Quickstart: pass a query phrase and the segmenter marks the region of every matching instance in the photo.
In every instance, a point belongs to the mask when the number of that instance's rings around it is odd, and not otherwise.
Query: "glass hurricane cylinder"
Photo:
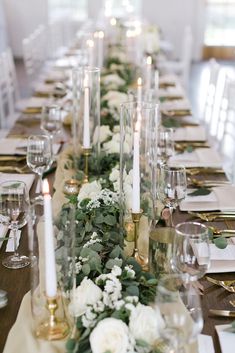
[[[131,254],[134,238],[134,229],[133,214],[140,212],[141,214],[139,225],[139,233],[138,246],[140,251],[146,258],[148,251],[148,242],[151,224],[154,217],[154,189],[153,174],[156,156],[158,121],[158,105],[148,102],[141,102],[131,101],[121,105],[121,110],[120,133],[121,137],[120,150],[120,181],[121,223],[126,233],[127,246],[131,248],[127,251]]]
[[[99,154],[99,148],[100,111],[100,69],[93,67],[82,67],[73,69],[72,77],[73,85],[73,133],[75,154],[77,153],[81,147],[92,148],[92,153]]]
[[[44,229],[44,219],[43,215],[44,211],[41,202],[36,200],[30,207],[28,218],[28,241],[31,265],[30,270],[31,304],[31,308],[33,329],[36,336],[47,340],[61,339],[61,331],[58,331],[56,337],[44,334],[42,338],[42,326],[50,319],[47,302],[48,298],[46,294],[45,277],[45,266]],[[57,273],[58,277],[57,290],[57,296],[51,299],[56,299],[58,307],[55,312],[56,320],[59,322],[65,322],[70,323],[67,311],[66,299],[64,293],[64,287],[61,286],[61,277],[66,278],[61,272],[60,262],[57,259]],[[64,338],[68,333],[68,325],[66,329],[63,333]],[[59,245],[59,235],[56,233],[57,241]],[[49,333],[49,326],[48,328],[47,333]]]

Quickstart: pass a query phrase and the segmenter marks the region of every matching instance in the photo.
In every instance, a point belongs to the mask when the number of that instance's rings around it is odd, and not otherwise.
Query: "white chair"
[[[15,104],[19,97],[18,87],[14,62],[11,50],[7,49],[6,51],[1,54],[0,59],[0,118],[1,116],[0,123],[1,129],[0,136],[5,135],[13,124],[16,119],[17,119],[18,115],[15,110]]]
[[[170,60],[172,61],[164,61],[160,63],[159,64],[159,69],[163,71],[168,72],[175,73],[181,77],[182,84],[183,84],[186,89],[188,86],[189,77],[191,65],[192,55],[192,39],[193,41],[191,27],[187,26],[184,30],[182,45],[181,55],[180,60],[176,61]]]
[[[218,94],[218,81],[220,72],[220,68],[221,68],[219,64],[215,59],[211,59],[209,63],[209,78],[207,83],[207,87],[205,101],[204,111],[203,115],[203,119],[206,125],[210,126],[212,122],[213,113],[215,106],[216,97]]]

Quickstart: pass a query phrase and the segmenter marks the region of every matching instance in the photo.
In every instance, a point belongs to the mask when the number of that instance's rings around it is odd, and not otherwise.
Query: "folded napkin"
[[[182,110],[191,110],[191,105],[188,99],[181,99],[179,100],[167,101],[160,104],[161,111],[168,111],[175,110],[173,111]]]
[[[206,139],[206,132],[205,127],[201,126],[187,126],[183,128],[177,128],[174,132],[174,140],[177,141],[205,141]]]
[[[0,139],[0,154],[3,155],[10,155],[19,154],[26,155],[27,141],[26,139],[8,138],[2,138],[4,139]]]
[[[14,252],[15,248],[14,250],[14,235],[13,230],[11,230],[9,236],[9,237],[6,248],[6,252]],[[21,230],[17,230],[16,235],[16,249],[18,248],[20,240],[21,234]]]
[[[18,181],[22,181],[26,184],[28,191],[29,191],[33,183],[35,176],[34,174],[16,174],[4,173],[0,173],[0,183],[7,181],[13,181],[17,180]]]
[[[45,78],[45,82],[52,83],[63,81],[66,81],[68,78],[69,77],[68,74],[57,70],[51,70],[47,75]]]
[[[211,211],[215,210],[228,211],[235,211],[235,185],[223,185],[225,186],[214,187],[209,195],[193,196],[187,195],[185,199],[180,204],[180,211]],[[193,190],[188,190],[188,193],[192,191]]]
[[[0,249],[2,245],[4,240],[1,239],[2,237],[3,239],[6,235],[8,230],[8,226],[3,224],[0,224],[0,226]]]
[[[48,100],[48,98],[34,97],[30,97],[29,99],[25,99],[21,100],[19,104],[17,104],[17,109],[23,112],[27,112],[27,108],[29,112],[30,110],[31,109],[41,109],[42,107],[42,106],[46,104]],[[40,114],[40,111],[39,112]]]
[[[207,335],[201,334],[198,337],[198,353],[213,353],[215,352],[213,342],[212,337]]]
[[[216,326],[215,326],[218,336],[222,353],[234,353],[235,339],[235,333],[225,331],[228,327],[229,329],[229,325],[218,325]]]
[[[161,84],[174,84],[179,83],[179,77],[177,75],[173,74],[166,74],[161,76],[160,75],[159,82]]]
[[[158,92],[159,97],[168,97],[172,98],[177,97],[185,97],[185,93],[181,86],[172,86],[174,87],[160,88]]]
[[[175,166],[179,165],[183,165],[187,168],[196,167],[205,167],[218,168],[222,168],[222,163],[223,165],[222,159],[218,152],[213,148],[197,148],[190,152],[186,152],[174,155],[174,156],[169,159],[169,165]]]
[[[17,154],[22,155],[26,155],[27,151],[27,139],[26,139],[2,138],[4,139],[0,139],[0,155],[13,155]],[[58,152],[61,146],[60,142],[56,144],[53,144],[53,152],[55,156]]]

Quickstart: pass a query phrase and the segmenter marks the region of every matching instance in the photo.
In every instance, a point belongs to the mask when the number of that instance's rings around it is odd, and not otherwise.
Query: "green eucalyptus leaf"
[[[66,342],[66,349],[69,351],[73,351],[76,345],[76,340],[71,338]]]
[[[194,147],[190,145],[188,145],[185,150],[186,152],[191,153],[194,151]]]
[[[190,193],[187,194],[190,196],[196,196],[209,195],[211,193],[211,189],[205,188],[206,187],[201,187],[196,190]]]
[[[84,264],[82,267],[82,271],[85,275],[89,275],[91,269],[90,268],[89,264]]]
[[[116,217],[115,217],[111,215],[108,215],[104,217],[104,220],[105,224],[106,224],[111,226],[116,224]]]
[[[228,243],[227,239],[223,237],[218,237],[220,238],[215,238],[213,241],[213,242],[216,246],[217,247],[220,249],[225,249],[227,247]]]
[[[126,291],[129,295],[134,296],[139,296],[139,289],[138,287],[133,285],[134,286],[130,286],[126,288]]]
[[[109,255],[109,257],[113,259],[119,257],[121,252],[121,249],[119,245],[116,245]]]
[[[112,269],[115,265],[121,267],[122,265],[122,259],[115,258],[117,259],[111,259],[107,261],[105,267],[108,269]]]

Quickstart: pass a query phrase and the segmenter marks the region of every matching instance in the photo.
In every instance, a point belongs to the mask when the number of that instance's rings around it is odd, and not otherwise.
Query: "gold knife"
[[[235,311],[225,310],[211,309],[210,308],[209,313],[215,316],[228,317],[234,318],[235,316]]]

